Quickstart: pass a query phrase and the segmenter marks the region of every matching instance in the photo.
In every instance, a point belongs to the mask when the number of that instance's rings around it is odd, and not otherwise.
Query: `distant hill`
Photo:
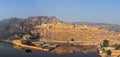
[[[97,23],[85,22],[73,22],[73,24],[77,24],[78,25],[83,24],[91,26],[98,27],[102,29],[106,29],[110,31],[119,32],[120,32],[120,25],[114,24],[101,23]]]

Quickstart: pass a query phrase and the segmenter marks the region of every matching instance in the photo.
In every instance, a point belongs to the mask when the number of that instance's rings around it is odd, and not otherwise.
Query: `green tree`
[[[109,45],[109,41],[105,39],[104,41],[103,39],[103,47],[108,47]]]
[[[106,54],[110,56],[112,54],[111,50],[109,50],[106,52],[108,53]]]

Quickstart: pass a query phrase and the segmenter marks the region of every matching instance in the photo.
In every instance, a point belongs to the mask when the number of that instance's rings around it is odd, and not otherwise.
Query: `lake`
[[[98,53],[96,52],[82,53],[84,52],[76,52],[69,54],[71,53],[66,54],[68,53],[64,54],[57,54],[48,52],[38,51],[33,51],[32,49],[32,52],[28,53],[25,52],[25,49],[19,50],[12,48],[12,45],[7,43],[4,43],[0,42],[0,57],[99,57]],[[68,51],[69,51],[69,50],[68,49]]]

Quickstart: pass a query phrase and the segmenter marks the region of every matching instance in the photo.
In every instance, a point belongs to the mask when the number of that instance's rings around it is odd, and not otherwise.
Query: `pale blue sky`
[[[12,16],[17,17],[24,18],[22,17],[35,16],[55,16],[61,20],[70,22],[74,21],[77,22],[82,21],[86,22],[90,22],[107,23],[120,24],[120,0],[0,0],[0,19],[8,18]]]

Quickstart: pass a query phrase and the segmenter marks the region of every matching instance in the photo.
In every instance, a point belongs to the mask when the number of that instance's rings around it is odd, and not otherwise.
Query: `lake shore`
[[[95,52],[87,52],[89,53],[77,52],[72,53],[58,54],[49,52],[34,50],[30,50],[32,51],[28,53],[27,51],[26,53],[26,49],[17,50],[12,47],[14,45],[12,45],[8,43],[2,43],[1,41],[0,46],[0,51],[1,49],[0,53],[0,57],[99,57],[97,53]],[[10,46],[10,47],[7,46],[11,45]]]
[[[41,47],[31,46],[23,44],[22,45],[20,41],[15,41],[17,40],[13,41],[12,40],[13,45],[17,46],[21,48],[35,50],[46,51],[50,51],[51,53],[62,54],[72,53],[76,52],[80,52],[80,51],[85,53],[92,52],[97,52],[97,47],[94,45],[73,45],[66,43],[55,43],[59,45],[59,46],[54,48],[53,50],[45,49]],[[69,51],[68,52],[68,50],[69,50]]]

